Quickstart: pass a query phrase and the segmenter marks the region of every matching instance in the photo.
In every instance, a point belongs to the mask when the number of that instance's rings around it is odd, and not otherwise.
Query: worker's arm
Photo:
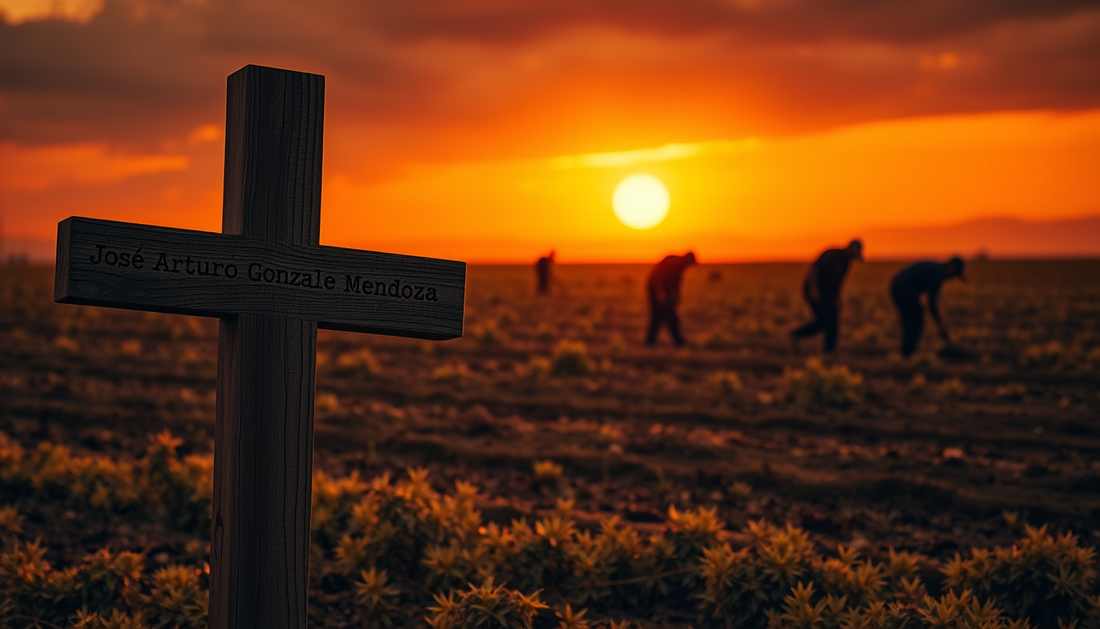
[[[929,291],[928,296],[928,307],[933,320],[936,324],[942,338],[945,343],[950,343],[951,341],[949,334],[941,319],[938,309],[938,301],[939,285],[933,290]]]

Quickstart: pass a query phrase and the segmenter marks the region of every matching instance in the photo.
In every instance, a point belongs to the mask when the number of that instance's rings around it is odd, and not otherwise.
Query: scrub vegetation
[[[896,265],[871,264],[854,267],[845,295],[839,356],[822,359],[805,341],[802,356],[791,355],[784,336],[807,315],[797,293],[802,265],[703,267],[688,271],[681,314],[689,348],[641,346],[645,322],[642,266],[561,267],[551,296],[535,297],[531,268],[471,267],[466,338],[444,343],[322,332],[319,342],[310,606],[313,627],[877,627],[1086,628],[1100,623],[1095,549],[1100,539],[1100,262],[975,262],[967,284],[945,287],[940,307],[956,338],[975,355],[958,363],[939,359],[930,338],[912,362],[898,359],[896,323],[884,288]],[[201,627],[205,621],[217,325],[209,320],[53,305],[49,269],[3,268],[0,281],[0,627]]]

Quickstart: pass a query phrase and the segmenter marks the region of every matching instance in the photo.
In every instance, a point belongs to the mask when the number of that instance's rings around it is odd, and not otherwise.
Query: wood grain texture
[[[316,346],[316,324],[299,319],[268,315],[244,315],[220,321],[216,433],[215,437],[213,529],[211,547],[210,625],[211,629],[306,628],[313,438],[314,382]]]
[[[72,217],[59,224],[55,298],[58,302],[217,317],[239,314],[280,314],[314,321],[323,328],[440,340],[462,336],[466,265],[460,262],[330,247],[294,245],[213,233]],[[135,267],[133,255],[140,250],[141,269]],[[384,284],[386,295],[378,295],[378,283]],[[229,265],[233,265],[235,277],[227,277]],[[115,264],[108,264],[106,259],[113,252]],[[325,279],[332,277],[331,288],[324,287]],[[131,256],[123,267],[121,254]],[[428,288],[436,301],[427,300]],[[308,274],[309,287],[301,286]],[[264,281],[265,272],[275,280]],[[297,285],[290,283],[298,272]],[[371,290],[363,293],[369,281]]]
[[[220,326],[209,626],[213,629],[303,629],[307,626],[316,322],[277,313],[281,295],[271,294],[261,299],[269,313],[223,317]],[[315,75],[248,66],[228,78],[227,133],[223,232],[239,236],[238,245],[259,241],[265,250],[316,246],[319,232],[323,79]]]

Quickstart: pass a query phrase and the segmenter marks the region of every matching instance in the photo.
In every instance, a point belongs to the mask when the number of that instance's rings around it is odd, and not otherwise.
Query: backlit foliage
[[[138,465],[101,456],[77,456],[67,447],[44,442],[31,452],[26,451],[0,432],[0,484],[17,494],[31,494],[49,499],[55,499],[77,507],[120,513],[141,513],[158,517],[173,528],[200,533],[209,531],[213,471],[212,456],[191,455],[181,459],[176,450],[181,442],[165,432],[151,438],[146,459]]]
[[[992,601],[1013,618],[1027,618],[1034,624],[1045,627],[1084,616],[1095,603],[1096,575],[1094,550],[1080,547],[1076,538],[1068,533],[1059,537],[1051,537],[1044,528],[1026,527],[1025,537],[1010,548],[999,548],[992,551],[973,549],[970,558],[965,560],[957,556],[945,569],[945,585],[956,591],[969,591],[978,597]]]
[[[551,374],[557,376],[581,376],[590,373],[593,369],[586,346],[583,342],[563,340],[555,346],[551,366]]]
[[[547,607],[539,598],[538,593],[527,595],[500,585],[494,586],[492,578],[488,578],[480,587],[472,586],[467,590],[452,594],[436,596],[436,605],[428,610],[434,613],[427,620],[432,629],[473,629],[477,627],[497,627],[501,629],[530,629],[539,610]]]
[[[392,626],[393,622],[392,618],[396,610],[396,601],[400,591],[396,588],[388,585],[388,577],[385,571],[372,568],[360,572],[360,579],[354,583],[356,605],[359,609],[365,625],[369,627]]]
[[[850,371],[846,366],[836,365],[825,367],[819,358],[811,358],[806,361],[804,369],[785,369],[784,380],[788,394],[795,403],[808,408],[838,407],[843,408],[850,406],[860,400],[861,375]]]
[[[351,587],[358,618],[367,626],[407,625],[409,603],[431,591],[436,605],[422,609],[432,627],[529,626],[604,626],[587,616],[629,609],[642,618],[660,609],[697,616],[697,626],[755,629],[805,628],[814,629],[1011,629],[1095,626],[1100,619],[1100,605],[1094,552],[1071,535],[1052,536],[1044,528],[1030,529],[1014,547],[974,551],[947,564],[942,597],[929,597],[914,557],[893,551],[886,559],[864,558],[853,548],[817,549],[804,530],[754,521],[733,538],[713,508],[682,510],[670,506],[663,528],[646,535],[612,517],[594,531],[580,530],[572,516],[572,501],[562,500],[553,514],[533,520],[519,519],[506,526],[483,522],[475,506],[476,488],[460,481],[449,494],[434,489],[425,470],[410,470],[407,479],[314,476],[313,552],[336,560]],[[190,566],[169,566],[150,572],[140,554],[102,550],[69,567],[55,570],[40,543],[22,539],[23,519],[15,508],[0,507],[0,627],[198,628],[204,626],[208,602],[205,573]],[[209,516],[209,457],[179,458],[178,441],[165,432],[153,438],[144,461],[123,464],[105,457],[77,457],[65,449],[50,446],[28,454],[0,434],[0,479],[8,491],[42,487],[53,500],[155,519],[191,531]],[[88,496],[98,491],[112,499],[95,506]],[[558,612],[548,612],[540,597],[548,597]],[[71,488],[63,490],[58,479],[71,479]],[[733,539],[749,540],[742,548],[731,544]]]

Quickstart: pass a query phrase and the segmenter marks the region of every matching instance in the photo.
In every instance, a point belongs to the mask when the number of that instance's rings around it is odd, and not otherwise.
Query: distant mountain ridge
[[[547,250],[556,249],[562,262],[650,262],[667,253],[677,253],[692,249],[699,253],[703,262],[804,260],[831,246],[842,246],[852,237],[862,237],[868,258],[873,260],[927,258],[939,258],[957,254],[971,258],[980,252],[993,259],[1016,258],[1100,258],[1100,214],[1078,218],[1032,221],[1004,217],[976,219],[949,225],[912,227],[879,227],[850,232],[767,239],[728,234],[705,233],[656,237],[650,234],[608,241],[578,238],[567,242],[552,242],[523,236],[510,239],[501,238],[398,240],[377,240],[340,244],[357,248],[466,260],[473,263],[529,263]],[[1,249],[3,262],[12,257],[25,258],[36,264],[52,264],[55,251],[54,241],[8,238]],[[594,250],[602,252],[598,259],[584,253]]]
[[[1044,221],[1028,221],[1011,218],[989,218],[972,220],[945,226],[870,229],[863,232],[863,237],[874,249],[900,257],[918,255],[973,254],[981,251],[994,258],[1015,257],[1100,257],[1100,215],[1079,218]]]

